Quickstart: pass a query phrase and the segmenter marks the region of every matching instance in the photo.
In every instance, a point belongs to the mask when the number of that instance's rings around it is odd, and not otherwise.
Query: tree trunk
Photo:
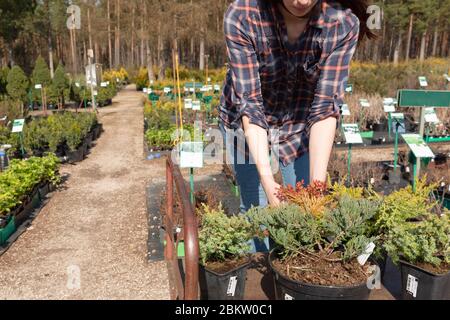
[[[201,34],[200,44],[199,61],[199,68],[200,70],[204,70],[205,66],[205,56],[204,58],[205,52],[205,33],[203,28],[202,27]]]
[[[145,26],[145,18],[147,14],[147,7],[145,1],[142,1],[142,4],[144,8],[144,14],[142,15],[141,26],[141,41],[140,56],[141,66],[145,66],[144,51],[145,43],[144,45]]]
[[[448,42],[449,38],[448,31],[444,31],[442,38],[441,52],[441,56],[443,57],[447,57],[449,53],[449,47]]]
[[[116,19],[117,19],[116,23],[115,42],[115,68],[118,69],[120,65],[120,0],[117,0],[116,3]]]
[[[423,63],[426,57],[426,45],[427,35],[427,31],[425,31],[422,35],[420,49],[420,62]]]
[[[135,45],[135,8],[134,1],[131,1],[132,9],[132,14],[131,33],[131,67],[134,67],[134,63]]]
[[[149,43],[148,39],[146,42],[147,56],[147,66],[149,82],[150,83],[155,80],[155,76],[153,70],[153,60]]]
[[[91,22],[90,13],[90,9],[88,8],[87,12],[88,28],[89,47],[88,49],[93,49],[92,35],[91,28]]]
[[[53,53],[52,38],[50,33],[49,31],[48,40],[48,46],[49,62],[49,66],[51,78],[52,80],[54,76],[54,70]]]
[[[408,34],[407,45],[406,49],[405,58],[406,62],[409,61],[410,54],[411,48],[411,44],[413,27],[414,15],[412,14],[411,13],[410,18]]]
[[[438,30],[438,26],[436,24],[434,32],[433,43],[432,55],[434,58],[437,54],[438,44],[438,38],[439,34]]]
[[[398,37],[396,45],[394,52],[394,59],[393,57],[394,65],[397,66],[399,62],[400,51],[401,49],[402,36],[401,31],[398,36]]]
[[[112,50],[111,31],[111,19],[110,4],[110,0],[107,0],[107,21],[108,27],[107,25],[108,31],[108,37],[109,63],[109,67],[111,70],[112,66]]]

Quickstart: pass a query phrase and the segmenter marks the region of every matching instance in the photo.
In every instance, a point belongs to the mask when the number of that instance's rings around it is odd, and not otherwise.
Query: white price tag
[[[80,83],[76,82],[75,85],[75,86],[79,88],[80,87]]]
[[[107,82],[101,82],[101,87],[107,87],[108,86]]]
[[[192,99],[185,99],[184,101],[185,109],[191,109],[193,108]]]
[[[417,278],[411,275],[408,275],[407,284],[406,289],[407,293],[411,294],[415,299],[417,297],[417,293],[419,282]]]
[[[286,301],[290,301],[294,300],[294,298],[288,294],[285,294],[284,300]]]
[[[360,99],[360,103],[361,107],[366,108],[370,107],[371,106],[369,101],[366,99]]]
[[[19,133],[23,132],[23,128],[25,123],[25,119],[17,119],[13,121],[12,133]]]
[[[216,91],[220,91],[220,86],[218,85],[214,85],[214,90]]]
[[[351,116],[351,113],[348,105],[347,104],[343,104],[341,108],[342,112],[342,115],[345,116]]]
[[[422,76],[418,78],[419,80],[420,86],[423,87],[428,87],[428,83],[426,77]]]
[[[358,262],[361,266],[363,266],[365,265],[372,254],[373,253],[376,246],[373,242],[370,242],[366,248],[365,252],[357,258]]]
[[[173,90],[171,88],[167,87],[166,87],[163,89],[165,94],[169,93]]]
[[[238,282],[236,275],[235,277],[231,277],[229,283],[227,291],[227,296],[232,297],[236,296],[235,295],[237,284],[237,280]]]
[[[405,140],[409,147],[416,157],[417,158],[434,158],[434,153],[419,134],[403,134],[402,136],[404,140]]]
[[[343,124],[342,127],[344,133],[345,139],[347,144],[362,144],[363,140],[359,129],[358,124]]]
[[[203,142],[181,142],[180,159],[180,168],[203,168]]]
[[[396,109],[394,104],[384,104],[384,112],[387,113],[392,113],[396,112]]]
[[[148,92],[148,89],[147,88],[143,88],[143,92],[146,93]]]
[[[197,100],[195,101],[193,101],[192,104],[192,109],[197,111],[201,110],[201,102]]]
[[[435,124],[440,122],[438,117],[436,113],[434,108],[432,107],[430,108],[425,108],[425,121],[429,123],[435,123]]]
[[[35,87],[35,89],[42,89],[42,84],[36,84]]]

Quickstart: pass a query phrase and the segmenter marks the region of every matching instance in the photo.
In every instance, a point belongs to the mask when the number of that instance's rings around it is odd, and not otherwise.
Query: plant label
[[[207,79],[207,82],[211,82],[211,78],[209,76]]]
[[[164,89],[163,89],[165,94],[167,94],[171,92],[173,90],[169,87],[164,87]]]
[[[411,294],[415,299],[417,296],[417,291],[419,282],[417,278],[411,275],[408,275],[407,284],[406,289],[407,293]]]
[[[284,300],[287,301],[292,301],[295,299],[293,297],[288,294],[285,294]]]
[[[214,85],[214,91],[220,91],[220,86],[218,85]]]
[[[25,119],[17,119],[13,121],[12,133],[19,133],[23,132],[24,125],[25,123]]]
[[[180,168],[203,168],[203,142],[182,142],[180,150]]]
[[[365,252],[357,258],[358,262],[361,266],[363,266],[365,265],[372,254],[373,253],[376,246],[373,242],[370,242],[366,248]]]
[[[147,93],[149,94],[153,93],[153,90],[151,88],[147,88]]]
[[[344,116],[351,116],[351,113],[348,105],[347,104],[343,104],[341,108],[342,114]]]
[[[433,123],[436,124],[440,122],[440,121],[436,113],[434,108],[432,107],[428,108],[425,108],[425,121],[429,123]]]
[[[398,133],[402,134],[406,133],[405,120],[404,114],[402,113],[391,113],[392,123],[392,128],[393,132],[396,132],[397,128],[397,125],[399,125],[398,129]]]
[[[364,108],[369,108],[371,106],[369,101],[366,99],[360,99],[360,106]]]
[[[193,101],[192,104],[192,110],[200,111],[201,109],[201,102],[197,100],[195,101]]]
[[[106,87],[109,85],[105,82],[101,82],[101,87]]]
[[[227,291],[227,296],[232,297],[236,296],[235,295],[237,284],[238,280],[236,276],[232,277],[230,277],[230,279]]]
[[[185,109],[191,109],[193,108],[192,99],[185,99],[184,101]]]
[[[347,144],[362,144],[363,140],[359,129],[358,124],[343,124],[342,127],[344,133],[345,139]]]
[[[35,87],[35,89],[42,89],[42,84],[36,84]]]
[[[408,145],[411,150],[417,158],[434,158],[434,153],[419,134],[403,134],[402,136],[405,141]]]
[[[387,113],[394,113],[396,110],[395,105],[391,104],[384,104],[384,112]]]
[[[146,93],[148,93],[148,89],[147,88],[143,88],[143,92]]]
[[[450,82],[450,76],[448,74],[444,74],[444,78],[448,81],[446,82]]]
[[[76,87],[80,88],[80,83],[76,82],[75,85]]]
[[[420,86],[424,88],[427,87],[428,87],[428,83],[426,77],[422,76],[421,76],[417,79],[419,79]]]
[[[205,86],[204,86],[199,90],[202,92],[208,92],[209,91],[207,87]]]
[[[94,96],[98,96],[98,91],[94,90],[93,93]]]
[[[348,93],[352,93],[353,91],[353,84],[348,84],[345,89],[345,92]]]

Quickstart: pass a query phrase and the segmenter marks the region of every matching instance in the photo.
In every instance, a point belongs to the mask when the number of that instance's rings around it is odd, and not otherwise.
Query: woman
[[[219,109],[221,129],[226,132],[225,138],[241,193],[241,210],[246,211],[253,206],[278,205],[277,190],[280,186],[276,183],[272,173],[269,152],[271,146],[279,160],[284,184],[294,185],[298,182],[326,181],[328,164],[340,115],[340,107],[343,103],[344,90],[349,74],[349,66],[359,38],[374,36],[366,26],[368,18],[366,0],[236,0],[230,6],[225,15],[224,25],[229,65]],[[239,148],[234,141],[233,130],[243,130],[245,134],[246,146]],[[243,154],[248,154],[252,157],[243,161]]]

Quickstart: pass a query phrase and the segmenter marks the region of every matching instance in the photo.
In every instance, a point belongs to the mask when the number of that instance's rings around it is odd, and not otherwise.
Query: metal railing
[[[179,167],[173,163],[169,156],[166,163],[166,214],[164,219],[166,247],[165,254],[166,259],[171,265],[176,287],[178,300],[198,300],[199,259],[198,230],[197,221],[192,203],[190,201],[189,194],[189,190],[182,175]],[[176,192],[178,203],[183,219],[183,228],[181,234],[183,234],[185,247],[185,253],[184,282],[178,261],[177,246],[178,242],[174,238],[174,190]]]

